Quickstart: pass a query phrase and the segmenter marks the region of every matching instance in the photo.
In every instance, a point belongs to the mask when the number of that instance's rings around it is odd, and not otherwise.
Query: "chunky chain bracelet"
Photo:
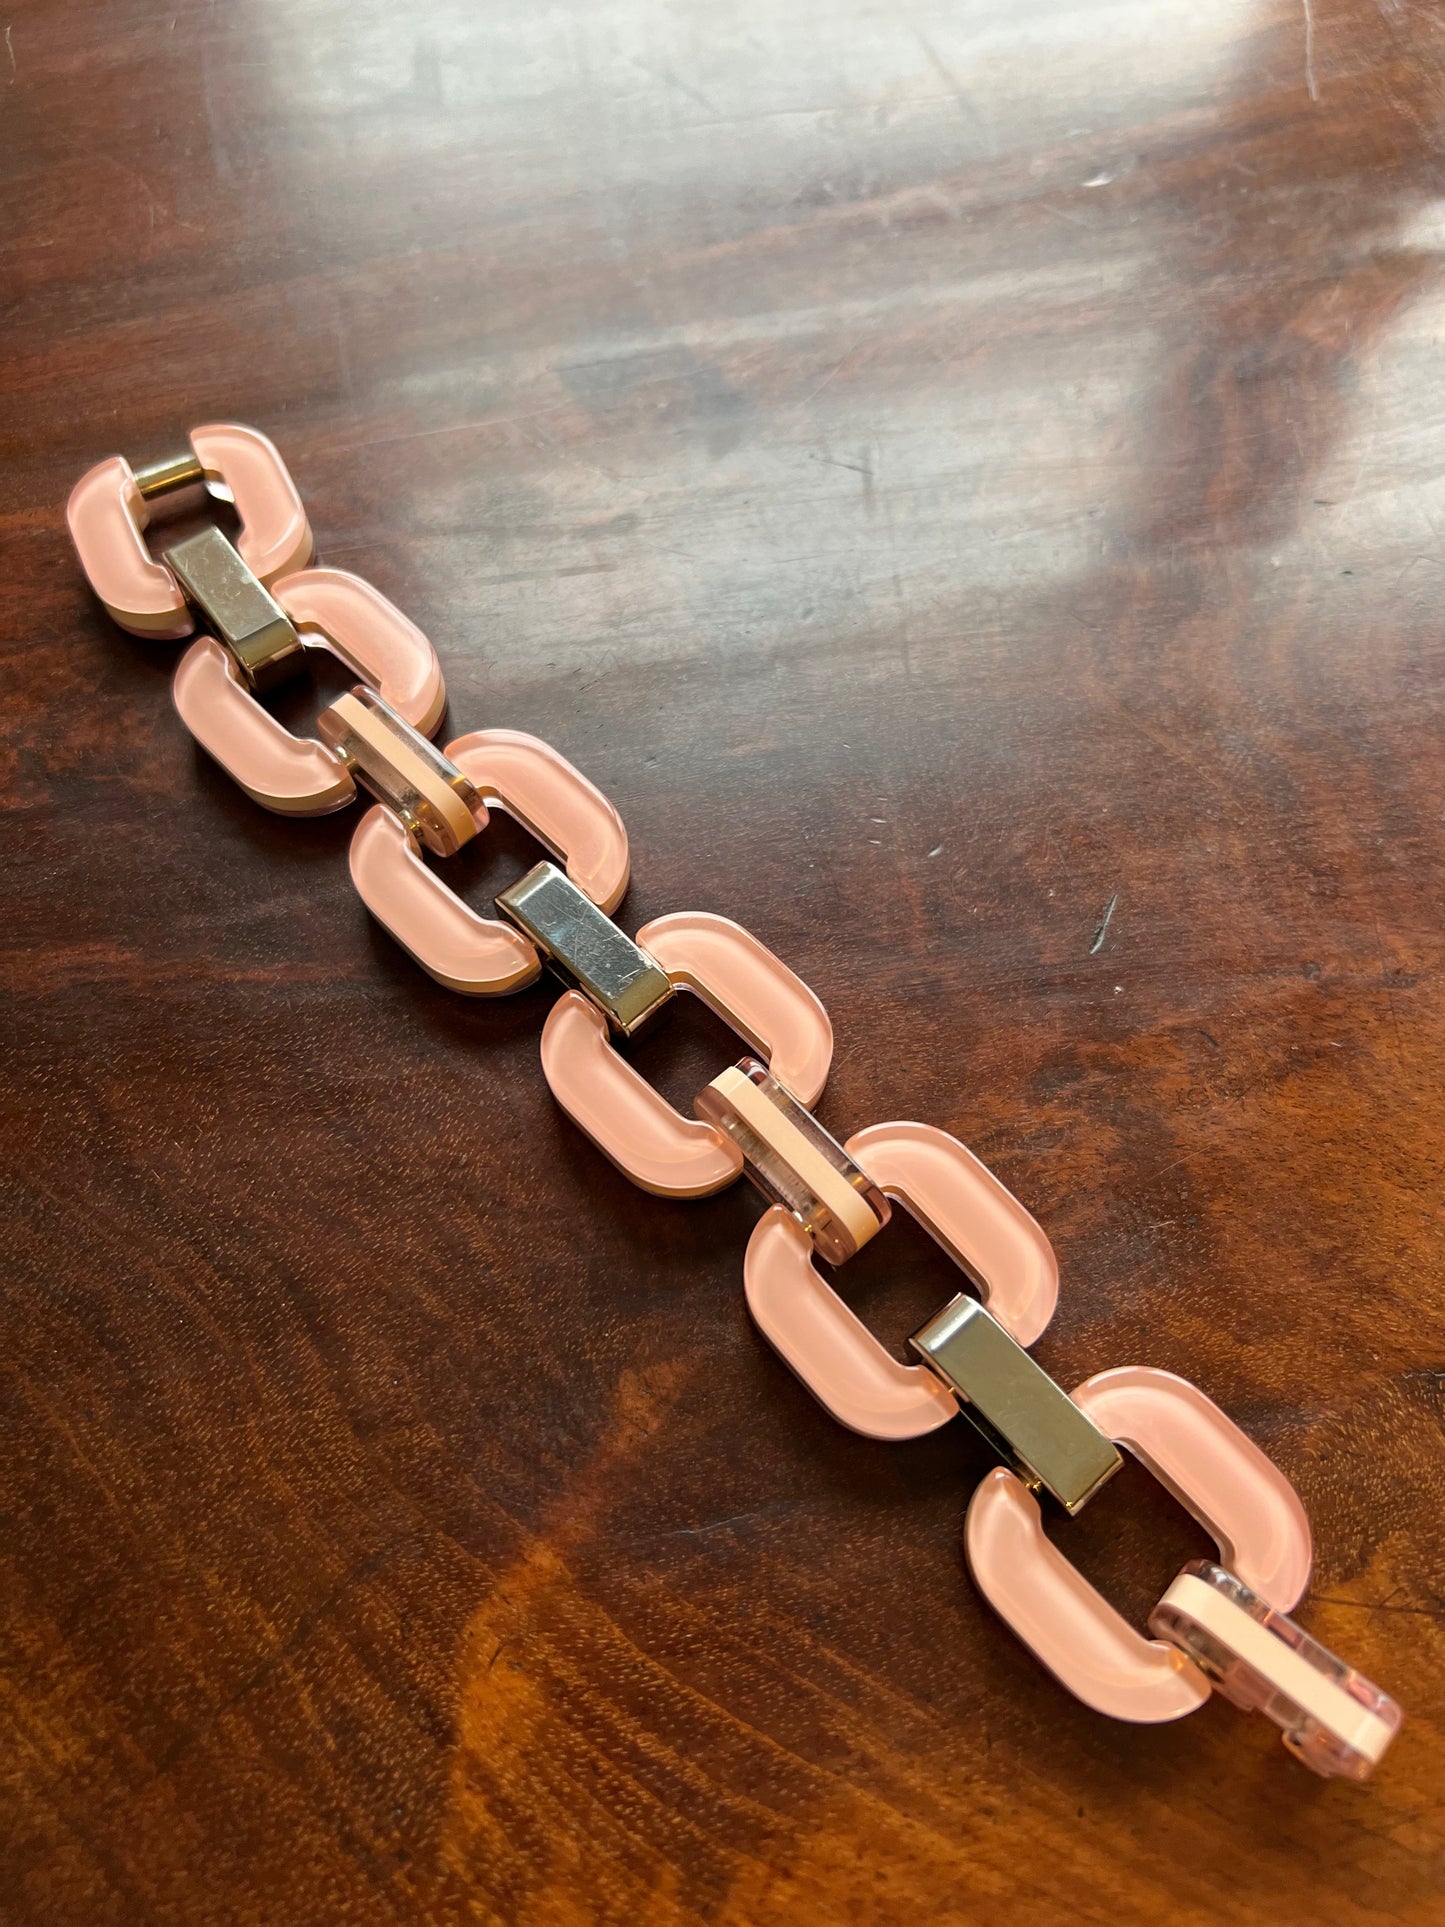
[[[965,1522],[968,1565],[988,1602],[1067,1688],[1095,1710],[1129,1722],[1166,1722],[1198,1709],[1213,1691],[1278,1723],[1288,1748],[1319,1775],[1367,1778],[1401,1723],[1398,1705],[1288,1618],[1308,1585],[1311,1527],[1285,1475],[1200,1390],[1175,1374],[1139,1365],[1100,1371],[1066,1394],[1028,1355],[1057,1303],[1058,1267],[1043,1230],[989,1170],[948,1133],[919,1122],[874,1123],[840,1144],[811,1116],[831,1063],[832,1025],[814,993],[748,931],[706,911],[662,915],[629,938],[611,918],[629,882],[628,838],[617,811],[584,775],[537,737],[501,729],[432,744],[447,704],[441,669],[428,639],[376,590],[353,574],[311,566],[313,539],[297,490],[271,441],[248,427],[197,427],[183,455],[136,471],[119,455],[92,467],[69,497],[69,528],[88,580],[118,625],[146,637],[195,637],[174,671],[174,704],[195,738],[259,804],[294,816],[331,812],[353,801],[358,783],[376,798],[350,844],[350,873],[368,909],[436,980],[465,995],[501,995],[532,983],[547,964],[568,986],[544,1023],[540,1055],[550,1089],[569,1117],[640,1187],[676,1199],[711,1194],[745,1173],[769,1201],[744,1254],[744,1291],[754,1321],[815,1397],[842,1425],[881,1441],[917,1438],[964,1412],[1004,1460],[975,1490]],[[1127,1624],[1043,1532],[1041,1493],[1072,1515],[1093,1499],[1121,1465],[1126,1446],[1209,1531],[1220,1559],[1186,1564],[1150,1615],[1148,1638]],[[910,1339],[917,1363],[902,1364],[860,1322],[816,1265],[841,1266],[888,1223],[893,1201],[909,1210],[972,1282]],[[683,988],[701,997],[755,1052],[708,1084],[684,1118],[616,1050]],[[446,858],[486,828],[491,807],[515,816],[553,854],[497,897],[500,920],[474,913],[425,857]],[[293,736],[257,699],[327,648],[362,679],[319,714],[316,738]],[[144,536],[157,502],[204,492],[235,505],[238,541],[209,525],[154,558]]]

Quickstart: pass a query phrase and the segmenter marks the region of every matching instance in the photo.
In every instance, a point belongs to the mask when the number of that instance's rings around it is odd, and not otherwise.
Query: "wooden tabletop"
[[[1442,1919],[1445,978],[1445,277],[1445,40],[1412,0],[1022,6],[823,0],[211,4],[16,0],[0,37],[4,242],[5,947],[11,982],[0,1514],[1,1916],[8,1927],[892,1923],[1436,1923]],[[1322,1784],[1287,1759],[1272,1726],[1222,1703],[1159,1728],[1113,1724],[1069,1698],[990,1613],[964,1570],[960,1526],[990,1454],[962,1423],[915,1444],[875,1444],[833,1424],[748,1322],[740,1262],[761,1203],[745,1184],[690,1205],[635,1190],[553,1105],[537,1057],[553,989],[466,1000],[428,979],[364,912],[346,871],[355,812],[300,822],[261,812],[190,741],[167,699],[175,648],[122,635],[86,591],[62,519],[70,483],[111,452],[150,461],[216,419],[265,429],[293,468],[326,562],[363,574],[433,638],[449,681],[450,735],[508,726],[552,742],[616,801],[632,839],[625,928],[686,908],[735,917],[817,989],[837,1031],[826,1126],[918,1117],[961,1137],[1037,1215],[1059,1254],[1063,1291],[1036,1357],[1061,1381],[1144,1362],[1194,1379],[1298,1484],[1316,1528],[1307,1628],[1402,1700],[1408,1723],[1372,1785]],[[1139,1465],[1054,1539],[1136,1624],[1205,1536]],[[838,1283],[892,1349],[959,1286],[955,1268],[902,1213]],[[741,1047],[688,998],[631,1055],[681,1105]],[[499,818],[446,873],[481,907],[538,854]]]

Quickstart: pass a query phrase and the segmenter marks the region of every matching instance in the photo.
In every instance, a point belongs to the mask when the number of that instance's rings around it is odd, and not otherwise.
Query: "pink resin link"
[[[575,1124],[638,1186],[655,1194],[675,1198],[697,1197],[714,1193],[742,1174],[743,1156],[735,1144],[712,1125],[684,1117],[612,1047],[605,1017],[583,994],[570,990],[554,1005],[543,1028],[540,1048],[544,1073],[555,1098]]]
[[[215,639],[203,635],[188,648],[177,665],[172,682],[172,701],[189,731],[254,801],[275,812],[299,815],[323,814],[346,806],[355,794],[353,781],[340,760],[316,739],[295,737],[244,687],[232,655]]]
[[[726,917],[704,912],[679,912],[657,918],[639,930],[635,942],[661,965],[675,986],[695,993],[758,1052],[775,1076],[806,1108],[815,1104],[824,1089],[833,1051],[832,1027],[822,1003],[810,989],[750,932]]]
[[[1138,1635],[1045,1536],[1037,1504],[1012,1472],[999,1468],[982,1480],[969,1506],[965,1535],[968,1561],[976,1583],[1001,1617],[1079,1699],[1114,1718],[1144,1722],[1170,1720],[1192,1710],[1208,1696],[1209,1682],[1174,1646]],[[1116,1443],[1135,1452],[1210,1532],[1224,1560],[1271,1603],[1287,1611],[1307,1583],[1311,1561],[1310,1531],[1302,1507],[1283,1473],[1198,1388],[1169,1372],[1132,1366],[1098,1374],[1073,1392],[1074,1401]]]
[[[1032,1346],[1046,1328],[1056,1307],[1059,1282],[1057,1259],[1041,1226],[986,1166],[956,1138],[936,1127],[908,1120],[868,1126],[848,1140],[846,1148],[889,1197],[901,1203],[974,1281],[988,1310],[1021,1346]]]
[[[610,914],[624,897],[631,871],[627,833],[617,809],[588,778],[556,750],[539,738],[517,731],[496,729],[469,733],[446,745],[445,755],[466,773],[484,800],[511,815],[536,836],[565,867],[568,877],[598,906]]]
[[[557,1101],[608,1157],[645,1190],[672,1197],[702,1196],[717,1191],[741,1174],[742,1156],[730,1139],[712,1125],[682,1116],[613,1049],[603,1020],[584,996],[569,991],[553,1009],[544,1028],[541,1049],[544,1072]],[[636,943],[657,961],[675,986],[695,991],[767,1061],[775,1076],[809,1107],[821,1092],[831,1058],[833,1030],[821,1003],[800,979],[749,933],[726,918],[703,913],[679,913],[658,918],[637,933]]]
[[[300,496],[281,456],[269,438],[254,429],[239,424],[218,424],[194,428],[189,439],[214,493],[231,498],[242,526],[235,545],[250,569],[268,587],[279,577],[305,567],[313,553],[312,535]]]
[[[149,505],[141,498],[130,463],[116,455],[92,467],[74,486],[67,502],[67,518],[71,537],[87,579],[114,622],[131,633],[156,638],[175,638],[190,634],[195,626],[172,572],[150,557],[142,532],[149,522]]]
[[[339,758],[317,740],[292,736],[244,686],[227,651],[211,637],[201,637],[181,656],[171,685],[174,704],[190,732],[254,800],[273,811],[296,815],[322,814],[345,806],[355,794],[352,780]],[[426,636],[370,584],[341,570],[319,569],[298,572],[273,584],[272,593],[310,646],[329,648],[414,726],[429,735],[440,721],[447,701],[439,662]]]
[[[356,888],[373,915],[434,978],[463,995],[498,995],[522,988],[537,977],[541,967],[535,947],[513,926],[475,913],[427,863],[400,821],[389,810],[374,808],[362,820],[351,843],[350,868]],[[585,776],[547,743],[519,732],[497,730],[471,733],[447,744],[444,754],[468,777],[485,801],[475,819],[485,829],[488,802],[516,817],[551,850],[580,889],[603,909],[612,911],[625,892],[630,872],[627,834],[615,807]]]
[[[1179,1376],[1155,1368],[1123,1366],[1094,1375],[1072,1391],[1073,1400],[1109,1438],[1135,1455],[1216,1540],[1224,1565],[1279,1612],[1289,1613],[1306,1591],[1312,1566],[1312,1530],[1298,1494],[1278,1466],[1198,1388]]]
[[[171,571],[151,558],[142,533],[150,521],[150,505],[141,498],[130,464],[118,455],[96,465],[74,486],[66,508],[70,534],[89,582],[115,622],[132,633],[161,639],[191,634],[194,625]],[[236,545],[251,571],[269,586],[278,575],[304,566],[312,554],[312,539],[304,509],[286,466],[269,438],[252,429],[231,423],[195,428],[189,442],[215,494],[233,500],[242,527]]]
[[[434,734],[446,709],[446,691],[439,659],[427,636],[370,583],[346,571],[316,567],[293,574],[274,584],[272,592],[308,645],[325,647],[350,667],[410,723],[428,737]]]
[[[1208,1700],[1212,1688],[1202,1674],[1172,1643],[1144,1638],[1129,1625],[1044,1534],[1039,1505],[1015,1474],[1000,1466],[985,1476],[970,1502],[965,1532],[968,1563],[981,1592],[1022,1642],[1086,1705],[1113,1718],[1140,1723],[1164,1723],[1194,1712]]]
[[[775,1208],[758,1223],[747,1249],[743,1272],[749,1309],[759,1328],[829,1412],[849,1428],[876,1439],[907,1439],[933,1430],[957,1413],[955,1397],[927,1366],[899,1363],[816,1270],[812,1241],[792,1216]],[[1021,1345],[1031,1345],[1045,1328],[1056,1304],[1058,1284],[1057,1260],[1040,1226],[985,1166],[951,1135],[922,1123],[894,1122],[871,1126],[848,1139],[845,1149],[889,1197],[899,1201],[976,1281],[989,1311]]]
[[[539,977],[541,966],[535,947],[513,927],[477,914],[429,867],[405,825],[391,810],[378,804],[364,814],[350,844],[349,865],[354,885],[370,912],[430,975],[445,986],[466,995],[502,995],[524,987]]]
[[[750,1239],[744,1259],[745,1290],[750,1313],[763,1334],[829,1413],[848,1428],[873,1439],[894,1441],[914,1438],[936,1429],[958,1414],[955,1396],[930,1369],[897,1361],[829,1286],[815,1267],[813,1242],[802,1222],[782,1206],[774,1206],[759,1220]]]

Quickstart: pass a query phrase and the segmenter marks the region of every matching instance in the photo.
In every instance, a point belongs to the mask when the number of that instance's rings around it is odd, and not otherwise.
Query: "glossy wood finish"
[[[10,1056],[0,1555],[6,1923],[619,1923],[1437,1923],[1440,1906],[1445,800],[1442,55],[1432,9],[1391,0],[1013,7],[822,0],[579,6],[18,0],[0,32],[6,355],[0,367]],[[120,635],[82,589],[62,528],[69,485],[109,452],[151,461],[217,418],[265,429],[294,468],[324,561],[365,575],[437,643],[460,730],[514,727],[549,739],[617,801],[633,843],[628,925],[693,907],[736,917],[822,994],[838,1033],[828,1129],[915,1115],[959,1135],[1042,1222],[1061,1260],[1061,1307],[1037,1354],[1060,1380],[1143,1362],[1195,1379],[1297,1480],[1315,1523],[1317,1573],[1301,1622],[1405,1703],[1408,1723],[1372,1788],[1322,1787],[1284,1759],[1271,1726],[1221,1705],[1143,1733],[1071,1703],[970,1590],[959,1527],[987,1455],[960,1424],[911,1445],[874,1445],[833,1425],[747,1323],[739,1267],[758,1204],[745,1185],[695,1205],[643,1197],[557,1113],[536,1060],[548,988],[480,1004],[436,986],[366,917],[346,874],[352,818],[268,818],[192,748],[167,702],[174,647]],[[1204,1539],[1135,1466],[1057,1539],[1134,1625]],[[871,1327],[898,1343],[952,1292],[955,1269],[903,1215],[839,1276]],[[719,1024],[686,1001],[632,1056],[680,1104],[737,1051]],[[536,859],[524,834],[497,823],[454,861],[474,905]]]

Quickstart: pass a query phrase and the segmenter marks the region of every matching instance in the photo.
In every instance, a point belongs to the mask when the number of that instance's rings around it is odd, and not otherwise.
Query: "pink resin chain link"
[[[312,533],[293,482],[272,442],[251,428],[215,425],[192,430],[185,453],[137,472],[113,455],[77,482],[67,507],[71,535],[91,587],[120,626],[152,638],[197,634],[174,671],[173,702],[193,736],[258,804],[294,816],[341,809],[363,784],[376,798],[351,840],[350,874],[369,911],[434,979],[464,995],[502,995],[535,982],[545,962],[568,985],[542,1028],[541,1064],[556,1101],[609,1158],[640,1187],[673,1198],[706,1196],[746,1173],[769,1201],[743,1257],[744,1287],[752,1319],[812,1394],[842,1424],[875,1440],[910,1440],[965,1413],[1006,1461],[981,1481],[968,1508],[965,1538],[969,1569],[996,1613],[1080,1701],[1119,1720],[1165,1722],[1195,1711],[1214,1692],[1276,1721],[1293,1753],[1320,1775],[1367,1778],[1400,1726],[1400,1707],[1289,1619],[1311,1575],[1311,1533],[1301,1502],[1285,1475],[1198,1388],[1169,1372],[1134,1366],[1100,1372],[1066,1395],[1029,1356],[1056,1307],[1059,1268],[1035,1219],[961,1142],[923,1122],[876,1123],[839,1144],[811,1116],[830,1067],[833,1031],[821,1002],[759,939],[729,920],[700,911],[660,916],[629,939],[610,919],[629,882],[628,838],[617,810],[581,772],[539,738],[499,728],[432,745],[447,705],[442,671],[428,638],[363,579],[312,564]],[[1136,1456],[1209,1531],[1221,1561],[1186,1565],[1151,1613],[1148,1638],[1129,1625],[1045,1535],[1039,1494],[1050,1493],[1068,1516],[1090,1502],[1118,1467],[1120,1446]],[[818,1268],[841,1265],[887,1224],[894,1203],[910,1212],[970,1283],[910,1341],[918,1362],[903,1364],[874,1337]],[[637,1073],[616,1047],[682,989],[702,998],[756,1053],[712,1080],[685,1118]],[[473,912],[431,864],[486,828],[492,807],[516,817],[554,856],[499,896],[500,919]],[[340,658],[361,680],[318,717],[318,737],[292,735],[257,698],[319,647]],[[155,502],[172,495],[233,502],[241,529],[234,548],[213,530],[154,557],[146,540]]]

